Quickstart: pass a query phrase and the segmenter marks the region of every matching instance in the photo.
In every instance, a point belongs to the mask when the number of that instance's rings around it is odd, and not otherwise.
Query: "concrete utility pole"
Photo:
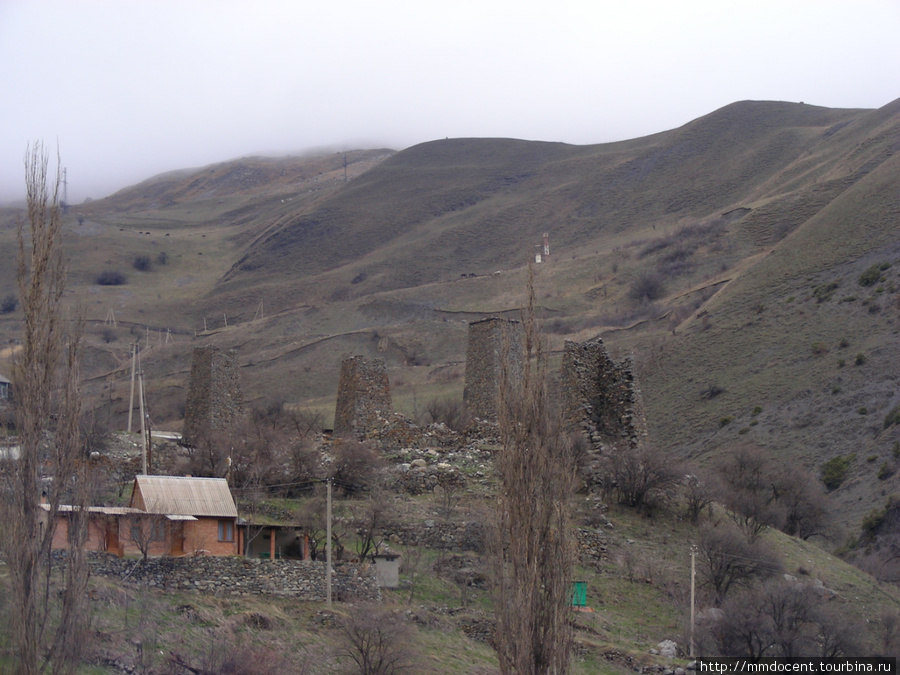
[[[328,478],[326,482],[327,488],[327,514],[326,535],[327,539],[326,544],[326,584],[327,606],[330,611],[332,608],[332,479]]]

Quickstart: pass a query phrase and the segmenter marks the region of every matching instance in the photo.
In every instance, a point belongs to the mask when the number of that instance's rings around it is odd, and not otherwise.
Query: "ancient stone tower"
[[[469,324],[465,374],[464,399],[465,405],[472,416],[483,419],[496,420],[497,416],[501,382],[504,376],[509,382],[516,383],[521,379],[523,360],[523,329],[519,322],[496,318],[488,318]]]
[[[360,355],[342,361],[334,423],[334,434],[339,435],[353,435],[362,436],[373,429],[377,417],[376,412],[389,413],[392,403],[389,381],[384,361],[379,359],[368,360]]]
[[[236,350],[222,350],[212,344],[194,348],[193,353],[183,432],[183,440],[186,445],[197,445],[212,432],[225,430],[239,419],[243,411],[243,398],[241,384],[236,357]]]
[[[600,337],[581,343],[566,341],[563,359],[561,380],[566,417],[573,427],[580,427],[587,434],[595,448],[599,450],[605,447],[621,447],[634,448],[646,437],[647,432],[641,393],[634,375],[634,366],[631,357],[619,363],[612,361]]]

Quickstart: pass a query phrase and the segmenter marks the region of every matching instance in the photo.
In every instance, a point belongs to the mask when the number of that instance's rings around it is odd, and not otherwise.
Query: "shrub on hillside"
[[[123,273],[115,270],[105,270],[98,275],[95,282],[99,285],[108,286],[115,286],[127,284],[127,279]]]
[[[861,286],[870,287],[875,285],[883,280],[882,272],[892,266],[888,263],[882,263],[880,264],[874,264],[861,274],[858,281]]]
[[[900,406],[897,406],[890,410],[884,419],[883,425],[885,429],[891,426],[900,424]]]
[[[13,294],[9,294],[0,301],[0,314],[8,314],[13,312],[17,309],[18,303],[17,297]]]
[[[426,406],[426,412],[432,423],[442,423],[450,429],[461,433],[465,431],[471,421],[471,419],[465,406],[461,400],[446,398],[434,398]]]
[[[824,342],[818,341],[811,344],[811,350],[814,355],[821,355],[825,354],[829,351],[827,346]]]
[[[150,256],[145,254],[141,254],[134,257],[132,264],[135,269],[139,271],[150,271],[152,266]]]
[[[845,456],[841,455],[835,457],[825,462],[822,467],[822,483],[830,490],[836,489],[845,479],[850,466],[857,456],[854,452]]]
[[[666,291],[665,283],[661,274],[651,272],[642,274],[632,282],[629,292],[629,296],[634,300],[641,301],[653,301],[659,299],[665,295]]]

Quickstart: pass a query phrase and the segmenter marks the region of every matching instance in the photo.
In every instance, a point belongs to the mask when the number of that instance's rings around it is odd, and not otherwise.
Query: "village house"
[[[133,555],[156,556],[209,555],[222,556],[241,554],[242,546],[236,506],[225,479],[140,475],[135,478],[129,507],[88,507],[88,530],[84,548],[93,551],[105,551],[120,556]],[[55,550],[70,548],[69,524],[78,513],[75,507],[64,505],[59,508],[52,546]],[[41,504],[44,511],[49,513],[49,505]]]
[[[226,480],[221,478],[206,478],[138,475],[135,479],[130,506],[142,513],[125,516],[130,535],[125,538],[125,555],[140,552],[141,545],[149,540],[149,555],[187,555],[194,554],[217,555],[238,555],[241,551],[237,521],[237,510]]]

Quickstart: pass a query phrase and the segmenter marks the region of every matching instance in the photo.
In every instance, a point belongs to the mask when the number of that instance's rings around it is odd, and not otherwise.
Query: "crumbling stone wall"
[[[223,350],[213,345],[207,345],[194,348],[185,413],[183,440],[186,445],[195,445],[211,432],[225,430],[237,421],[243,412],[243,397],[235,350]]]
[[[339,435],[350,435],[363,436],[375,430],[379,417],[379,412],[385,414],[390,413],[392,402],[389,381],[384,361],[379,359],[369,360],[362,356],[355,356],[342,361],[334,423],[334,434]]]
[[[523,358],[523,329],[519,322],[492,317],[469,324],[465,372],[464,401],[470,414],[478,419],[497,420],[501,382],[504,377],[514,386],[521,378]]]
[[[638,383],[634,375],[634,364],[630,357],[618,363],[611,358],[600,337],[581,343],[566,341],[563,359],[561,380],[566,418],[573,427],[581,428],[590,439],[595,449],[600,450],[605,446],[634,448],[647,436],[647,430],[642,398]]]

